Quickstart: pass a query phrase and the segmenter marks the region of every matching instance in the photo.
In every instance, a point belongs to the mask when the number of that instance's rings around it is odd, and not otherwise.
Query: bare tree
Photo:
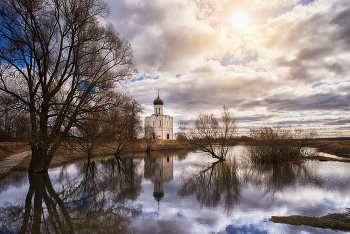
[[[82,150],[82,151],[87,152],[88,159],[90,160],[90,156],[91,157],[93,152],[99,148],[99,141],[103,140],[104,136],[104,131],[103,133],[101,114],[100,112],[90,112],[92,113],[87,113],[84,118],[80,118],[79,121],[77,121],[75,125],[77,128],[77,133],[72,136],[75,138],[77,138],[77,140],[72,142],[73,144],[72,143],[73,148],[77,149],[77,145],[81,146]]]
[[[142,128],[139,114],[142,110],[141,106],[136,100],[129,96],[125,95],[116,95],[116,100],[108,112],[107,118],[104,125],[106,129],[106,135],[109,139],[109,141],[113,141],[111,147],[114,151],[114,156],[119,156],[124,153],[130,151],[130,149],[137,138]]]
[[[23,111],[17,100],[12,97],[8,95],[1,95],[0,98],[0,141],[8,141],[24,142],[28,140],[29,126],[29,118],[28,114]]]
[[[84,113],[98,111],[106,106],[105,99],[118,83],[131,77],[136,71],[131,49],[128,42],[121,39],[110,24],[101,24],[108,12],[107,6],[100,0],[1,0],[0,5],[0,91],[11,96],[21,103],[30,116],[30,143],[32,154],[29,170],[37,172],[47,170],[57,149],[70,133],[72,127]]]
[[[223,106],[222,114],[221,119],[216,118],[213,114],[200,114],[194,125],[191,125],[187,123],[181,123],[179,128],[183,130],[184,137],[183,138],[193,145],[197,147],[202,151],[208,153],[213,157],[219,159],[225,159],[227,154],[230,150],[234,143],[236,132],[237,126],[235,118],[231,114],[226,106]]]
[[[16,116],[15,121],[15,127],[14,131],[15,135],[15,140],[18,142],[23,142],[25,143],[28,139],[30,130],[29,121],[28,121],[29,119],[26,113],[20,113]]]
[[[15,112],[13,111],[15,104],[15,100],[7,95],[1,95],[0,98],[0,141],[12,141],[14,138],[14,134],[13,136],[14,130],[14,122]]]
[[[114,151],[114,155],[119,156],[124,153],[129,152],[135,142],[141,130],[141,123],[139,115],[142,109],[139,103],[132,97],[126,94],[119,92],[114,92],[110,96],[110,100],[106,103],[105,107],[97,112],[89,112],[76,121],[76,132],[72,137],[77,139],[69,145],[76,149],[81,149],[86,152],[89,160],[93,152],[103,149],[108,148]],[[77,142],[79,147],[75,147]]]
[[[150,152],[152,149],[152,145],[154,144],[155,140],[155,128],[152,126],[148,125],[146,126],[145,127],[145,133],[146,149],[147,153],[151,153]]]

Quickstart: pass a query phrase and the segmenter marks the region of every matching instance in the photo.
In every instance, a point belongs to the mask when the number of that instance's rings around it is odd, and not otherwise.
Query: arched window
[[[161,125],[161,120],[160,122],[160,127]]]

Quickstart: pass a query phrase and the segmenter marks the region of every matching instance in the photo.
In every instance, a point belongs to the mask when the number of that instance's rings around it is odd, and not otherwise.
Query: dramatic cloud
[[[142,1],[123,0],[109,2],[111,9],[111,18],[120,34],[131,42],[140,73],[130,82],[129,89],[144,107],[144,115],[153,114],[153,103],[159,87],[161,97],[165,102],[164,111],[175,118],[176,122],[194,120],[199,112],[213,112],[219,115],[222,105],[227,105],[238,118],[241,133],[245,134],[248,129],[266,123],[283,124],[288,127],[301,126],[307,128],[316,128],[322,136],[349,136],[350,123],[346,120],[350,119],[350,62],[350,2],[345,0],[287,1],[266,0],[262,1],[248,0],[244,1],[230,0],[202,1],[196,0]],[[232,23],[232,17],[239,14],[246,16],[248,24],[243,29]]]
[[[259,9],[277,9],[285,7],[290,7],[297,4],[300,1],[298,0],[246,0],[244,1],[252,7],[252,8]]]
[[[169,73],[182,73],[187,71],[197,64],[209,59],[217,58],[221,58],[228,52],[239,56],[239,51],[240,39],[227,37],[227,31],[225,27],[221,27],[214,29],[204,21],[198,20],[196,15],[199,10],[196,3],[192,1],[168,1],[157,0],[153,1],[140,3],[131,1],[127,2],[120,1],[111,3],[112,11],[118,13],[112,14],[118,29],[131,43],[133,47],[140,71],[151,74],[160,72]]]

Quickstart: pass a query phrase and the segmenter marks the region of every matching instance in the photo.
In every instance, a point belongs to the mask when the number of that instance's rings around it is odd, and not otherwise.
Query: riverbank
[[[349,158],[350,158],[350,139],[340,139],[334,138],[336,139],[314,139],[310,140],[309,145],[310,147],[317,148],[319,152],[322,152],[335,155],[340,157]]]
[[[14,174],[28,170],[31,157],[28,153],[30,149],[29,146],[22,143],[2,142],[0,145],[0,163],[3,167],[3,171],[0,171],[0,180],[6,178],[12,174]],[[72,145],[67,145],[62,147],[55,155],[50,165],[50,168],[62,166],[69,164],[86,161],[88,158],[87,154],[82,147],[72,147]],[[151,152],[152,157],[162,157],[166,151],[189,151],[194,150],[193,146],[174,140],[158,140],[156,139],[152,141]],[[123,153],[122,157],[128,157],[143,158],[147,156],[146,152],[147,146],[144,139],[140,139],[130,145],[127,150]],[[106,158],[114,157],[115,150],[113,149],[116,147],[115,143],[107,143],[109,144],[100,145],[92,154],[90,158],[91,161],[100,160]],[[21,153],[23,155],[17,164],[7,163],[8,159]],[[6,166],[12,167],[7,169]]]
[[[319,228],[324,229],[330,229],[340,231],[346,231],[344,232],[350,231],[350,209],[348,208],[347,207],[347,212],[343,213],[330,213],[327,215],[321,217],[303,216],[299,215],[283,216],[271,216],[270,221],[277,223],[281,223],[299,226],[307,226]]]
[[[315,148],[318,152],[322,152],[334,155],[339,157],[348,158],[350,159],[350,139],[346,138],[342,139],[336,138],[329,138],[325,139],[321,138],[317,138],[313,139],[310,139],[307,144],[307,147]],[[243,139],[238,139],[237,145],[248,145],[249,143],[245,138]]]

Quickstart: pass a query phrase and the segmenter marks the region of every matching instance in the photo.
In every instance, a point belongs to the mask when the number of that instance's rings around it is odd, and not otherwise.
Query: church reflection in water
[[[163,182],[167,182],[173,179],[173,156],[168,156],[162,157],[155,155],[151,156],[149,154],[146,160],[145,159],[144,178],[152,181],[154,185],[154,190],[153,194],[154,198],[158,201],[158,210],[159,208],[159,204],[160,200],[164,197],[164,193]]]

